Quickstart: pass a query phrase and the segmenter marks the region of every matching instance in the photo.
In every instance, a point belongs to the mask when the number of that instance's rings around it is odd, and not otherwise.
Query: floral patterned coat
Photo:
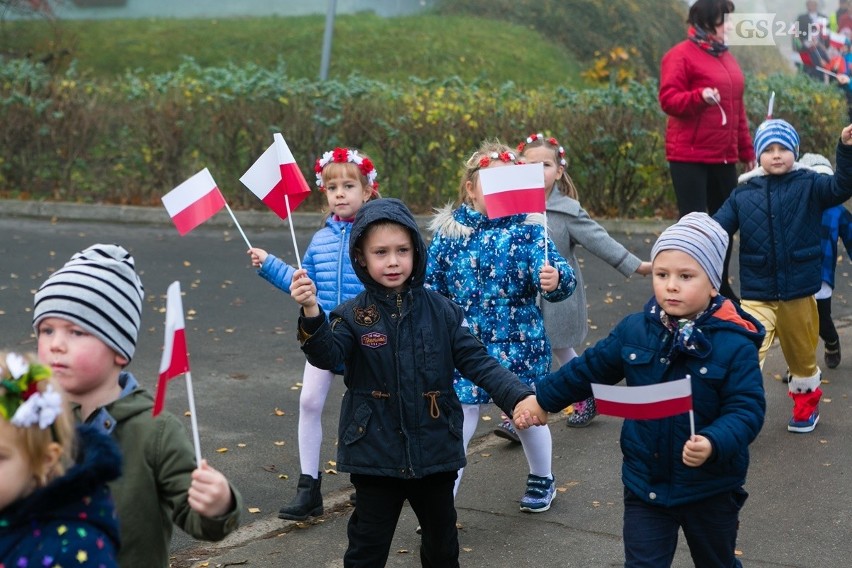
[[[551,371],[551,346],[544,328],[542,312],[537,304],[537,295],[550,302],[561,301],[573,294],[576,284],[575,276],[569,264],[559,253],[553,242],[548,239],[548,260],[560,273],[558,289],[548,293],[541,292],[538,275],[545,262],[545,234],[542,215],[520,215],[490,219],[465,204],[453,210],[449,206],[439,210],[429,226],[434,233],[429,249],[426,282],[429,287],[456,302],[464,311],[472,332],[484,343],[490,355],[530,385]],[[489,402],[491,395],[456,372],[454,384],[457,395],[463,404],[483,404]]]

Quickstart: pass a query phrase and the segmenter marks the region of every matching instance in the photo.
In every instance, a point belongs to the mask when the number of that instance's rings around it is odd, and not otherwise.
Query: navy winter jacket
[[[643,312],[628,316],[604,339],[537,383],[536,394],[540,406],[547,411],[556,412],[576,401],[584,400],[592,394],[590,383],[614,385],[624,379],[628,387],[656,384],[691,377],[695,432],[711,440],[712,456],[700,467],[688,467],[682,463],[682,449],[690,434],[689,414],[654,420],[624,420],[620,442],[623,455],[622,478],[626,487],[646,503],[664,506],[674,506],[698,501],[723,492],[737,489],[744,484],[749,461],[748,445],[756,438],[763,424],[765,413],[763,381],[758,361],[758,349],[763,340],[764,330],[758,321],[727,299],[717,295],[706,312],[696,320],[692,335],[695,348],[687,349],[675,342],[673,334],[661,321],[659,304],[652,297]]]
[[[532,394],[532,390],[490,356],[483,345],[470,331],[461,308],[450,300],[424,287],[427,248],[414,219],[401,200],[386,198],[366,203],[356,215],[350,247],[350,260],[367,290],[334,309],[327,321],[323,312],[315,318],[300,317],[299,321],[304,351],[310,363],[318,368],[332,369],[345,362],[344,381],[347,387],[341,406],[337,465],[339,470],[351,473],[402,478],[419,478],[440,472],[455,471],[466,464],[462,438],[463,412],[453,386],[453,370],[457,368],[488,391],[503,410],[510,413],[520,400]],[[356,260],[353,249],[369,224],[388,219],[407,228],[411,234],[415,250],[414,268],[405,290],[399,293],[380,286]]]
[[[349,260],[348,253],[352,222],[340,220],[330,215],[326,221],[324,227],[315,233],[305,253],[302,264],[309,277],[316,284],[318,301],[325,311],[329,311],[344,301],[353,297],[363,290],[363,285],[356,275]],[[289,294],[292,276],[296,269],[270,253],[258,271],[259,275],[278,288]]]
[[[834,176],[823,175],[796,163],[793,170],[783,175],[766,175],[761,167],[739,177],[741,182],[713,216],[731,236],[740,231],[739,256],[740,291],[743,299],[763,301],[785,301],[805,297],[815,293],[821,288],[821,222],[823,210],[842,203],[852,196],[852,147],[838,143],[836,154],[837,169]]]

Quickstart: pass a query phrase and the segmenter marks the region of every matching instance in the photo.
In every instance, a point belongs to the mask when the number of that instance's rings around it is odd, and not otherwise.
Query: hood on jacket
[[[545,225],[545,216],[540,213],[521,214],[491,219],[465,204],[454,209],[451,203],[443,207],[435,209],[435,214],[429,223],[428,230],[434,234],[439,233],[451,239],[466,238],[478,227],[486,224],[490,227],[509,226],[517,223]]]
[[[90,426],[80,425],[77,429],[77,448],[78,452],[76,463],[62,476],[54,480],[44,487],[37,490],[14,507],[12,515],[22,519],[39,516],[42,511],[51,511],[54,518],[65,518],[75,521],[79,518],[86,518],[91,522],[97,524],[118,543],[117,525],[102,525],[95,516],[87,514],[89,504],[80,498],[85,495],[97,500],[98,491],[108,482],[116,479],[122,474],[122,460],[120,451],[116,443]]]
[[[407,282],[409,288],[422,287],[425,277],[427,258],[427,252],[426,245],[415,219],[409,209],[401,200],[394,198],[383,198],[367,202],[357,212],[353,225],[350,239],[349,256],[355,273],[368,289],[385,291],[383,287],[373,280],[366,269],[360,265],[355,253],[369,225],[379,222],[391,222],[401,225],[407,229],[411,235],[415,254],[412,273]]]
[[[758,165],[756,168],[742,174],[738,178],[738,183],[741,184],[745,183],[752,179],[769,175],[763,167]],[[812,171],[816,173],[816,170],[807,165],[794,161],[792,169],[788,173],[799,170]]]

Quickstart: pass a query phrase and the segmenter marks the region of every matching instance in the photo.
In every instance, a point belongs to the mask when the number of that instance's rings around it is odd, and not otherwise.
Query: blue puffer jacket
[[[562,301],[572,294],[577,284],[573,269],[545,234],[542,215],[519,215],[490,219],[466,204],[453,210],[449,207],[439,210],[429,226],[435,232],[429,248],[426,282],[429,287],[461,306],[473,333],[483,342],[492,356],[530,385],[551,370],[551,346],[545,330],[542,312],[537,303],[538,296],[549,302]],[[483,404],[489,402],[489,394],[471,383],[461,374],[457,374],[455,384],[457,394],[464,404]],[[560,276],[557,288],[549,292],[541,292],[538,275],[546,262],[556,268]],[[545,240],[548,247],[548,259],[545,259]]]
[[[326,219],[325,226],[314,235],[304,255],[302,266],[317,286],[317,300],[326,312],[361,292],[364,288],[352,268],[348,253],[352,222],[341,220],[335,216]],[[270,253],[257,273],[282,291],[289,293],[292,276],[296,269]]]
[[[347,388],[341,404],[337,466],[341,472],[402,478],[419,478],[441,472],[455,471],[466,464],[463,442],[463,411],[452,385],[453,371],[456,367],[488,390],[504,411],[511,412],[517,403],[534,392],[491,357],[470,331],[461,308],[443,296],[423,287],[427,250],[415,220],[402,202],[391,197],[365,203],[356,216],[350,253],[356,271],[366,287],[365,291],[333,311],[327,322],[324,313],[314,318],[299,317],[303,343],[302,348],[311,364],[319,368],[330,369],[345,361],[344,381]],[[398,293],[381,286],[354,259],[354,244],[372,222],[391,220],[407,228],[412,236],[415,252],[413,271],[404,290]]]
[[[647,303],[643,312],[627,316],[606,338],[536,384],[537,400],[544,410],[555,412],[592,395],[590,383],[614,385],[624,379],[628,387],[655,384],[691,377],[695,431],[711,440],[713,452],[709,460],[699,467],[688,467],[682,463],[682,450],[691,433],[689,414],[654,420],[624,420],[621,434],[621,447],[623,454],[622,480],[629,490],[648,503],[666,506],[673,506],[699,501],[713,495],[739,488],[744,484],[749,461],[748,445],[756,438],[763,424],[765,413],[763,381],[758,361],[758,349],[763,340],[764,330],[758,321],[727,299],[717,295],[706,312],[695,321],[690,349],[674,341],[674,335],[661,321],[661,309],[653,298]]]
[[[824,209],[840,204],[852,197],[852,147],[838,144],[836,155],[837,168],[834,176],[823,175],[796,163],[793,170],[783,175],[766,175],[762,168],[758,168],[740,177],[740,184],[713,217],[720,223],[731,236],[740,231],[739,256],[740,291],[743,299],[763,301],[785,301],[812,295],[821,288],[821,220]]]

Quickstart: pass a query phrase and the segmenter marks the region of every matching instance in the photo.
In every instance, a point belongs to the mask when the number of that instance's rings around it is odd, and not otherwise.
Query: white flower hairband
[[[527,137],[525,142],[521,142],[518,146],[518,151],[522,153],[526,145],[534,142],[538,140],[542,140],[557,148],[557,152],[561,166],[567,166],[564,147],[560,145],[558,141],[555,137],[545,138],[542,133],[534,133]]]
[[[340,163],[352,163],[358,166],[359,170],[366,178],[370,187],[376,192],[379,186],[376,181],[377,175],[377,170],[370,159],[359,154],[357,150],[346,148],[336,147],[334,150],[325,152],[322,157],[317,159],[315,167],[316,180],[316,184],[319,188],[323,188],[322,173],[323,168],[331,162]]]
[[[40,429],[46,429],[53,425],[56,419],[62,413],[62,397],[49,383],[44,392],[38,390],[37,384],[50,376],[50,370],[44,365],[28,363],[24,357],[16,353],[8,353],[5,362],[9,375],[0,377],[0,415],[9,420],[12,425],[23,428],[28,428],[37,424]]]

